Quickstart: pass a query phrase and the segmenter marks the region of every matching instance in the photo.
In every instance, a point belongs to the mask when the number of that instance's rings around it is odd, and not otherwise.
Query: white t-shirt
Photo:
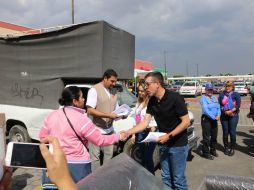
[[[96,89],[92,87],[88,92],[87,98],[86,105],[92,107],[92,108],[96,108],[97,104],[97,93]],[[104,129],[97,127],[101,132],[101,134],[108,134],[114,131],[113,125],[112,127],[105,129]],[[110,98],[110,94],[109,90],[104,87],[104,89],[109,98]],[[119,106],[117,101],[116,105],[116,109]],[[88,116],[90,117],[91,120],[92,118],[92,116]]]
[[[144,118],[146,114],[147,107],[144,107],[143,109],[143,104],[139,104],[137,103],[135,107],[134,117],[135,123],[134,125],[138,124],[136,123],[136,119],[137,115],[140,115],[140,120],[141,122]],[[150,121],[148,126],[146,127],[149,128],[156,127],[157,125],[156,121],[155,120],[153,116]]]

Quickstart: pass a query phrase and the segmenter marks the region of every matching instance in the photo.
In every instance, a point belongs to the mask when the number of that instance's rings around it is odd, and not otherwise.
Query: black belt
[[[206,115],[204,114],[202,114],[201,118],[204,118],[211,121],[216,121]]]

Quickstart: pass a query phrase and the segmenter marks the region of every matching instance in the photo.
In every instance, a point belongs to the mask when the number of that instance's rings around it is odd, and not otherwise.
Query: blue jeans
[[[154,152],[156,145],[156,143],[152,143],[153,142],[149,143],[138,143],[139,149],[141,154],[142,162],[142,166],[144,167],[154,175],[154,170],[153,153]],[[148,132],[142,132],[137,134],[136,135],[136,142],[139,142],[143,140],[148,134]]]
[[[91,163],[68,163],[68,165],[73,181],[76,183],[82,179],[84,178],[91,173]],[[46,172],[47,171],[43,170],[42,175],[42,189],[49,190],[58,189],[51,181],[49,177],[47,177]]]
[[[239,117],[239,115],[237,115],[230,117],[223,114],[221,116],[221,121],[223,132],[223,142],[225,147],[228,147],[228,136],[230,135],[231,144],[231,148],[234,148],[236,143],[236,128],[238,123]]]
[[[170,187],[170,188],[180,190],[186,190],[188,189],[186,176],[185,177],[186,161],[188,154],[188,145],[179,147],[168,147],[164,145],[160,145],[159,147],[160,151],[160,155],[161,173],[163,183]]]

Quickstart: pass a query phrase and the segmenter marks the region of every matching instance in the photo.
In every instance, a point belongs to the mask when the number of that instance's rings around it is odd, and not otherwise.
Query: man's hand
[[[170,133],[160,136],[157,142],[158,143],[164,144],[165,143],[170,139],[173,137],[171,133]]]
[[[129,116],[128,115],[125,115],[121,116],[121,119],[125,119]]]
[[[126,141],[129,136],[127,132],[126,134],[126,131],[122,131],[118,134],[120,134],[120,140],[122,141]]]
[[[67,161],[63,152],[60,146],[58,139],[54,137],[50,136],[49,136],[42,140],[42,144],[40,145],[40,149],[47,166],[47,171],[50,178],[54,183],[58,186],[59,190],[76,190],[77,188],[75,184],[70,175],[67,163]],[[53,148],[53,153],[50,153],[48,149],[44,143],[48,143],[52,144]]]
[[[131,143],[134,144],[135,144],[136,138],[134,133],[131,138]]]
[[[219,121],[221,119],[219,118],[221,117],[217,116],[216,115],[215,120]]]
[[[118,115],[114,113],[110,113],[109,118],[114,120],[115,119],[119,118],[121,116],[118,116]]]

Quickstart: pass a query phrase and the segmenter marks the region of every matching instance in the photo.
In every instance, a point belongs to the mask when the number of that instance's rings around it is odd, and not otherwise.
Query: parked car
[[[204,83],[203,85],[202,83],[201,93],[204,94],[205,94],[205,88],[206,84],[207,84],[209,83]]]
[[[243,81],[234,81],[235,87],[235,91],[237,92],[241,95],[247,96],[248,92],[249,94],[248,89],[246,83]]]
[[[172,91],[172,85],[170,84],[166,84],[164,87],[169,90]]]
[[[219,94],[219,93],[223,92],[224,88],[224,84],[222,83],[214,83],[213,86],[213,91],[215,94]]]
[[[250,81],[245,81],[245,83],[248,89],[249,88],[252,86],[252,82]]]
[[[201,88],[202,88],[199,82],[197,81],[186,81],[181,87],[179,91],[180,95],[188,95],[188,96],[190,95],[196,97],[197,95],[201,95]]]
[[[180,89],[184,82],[185,81],[176,81],[172,86],[171,91],[179,92]]]

